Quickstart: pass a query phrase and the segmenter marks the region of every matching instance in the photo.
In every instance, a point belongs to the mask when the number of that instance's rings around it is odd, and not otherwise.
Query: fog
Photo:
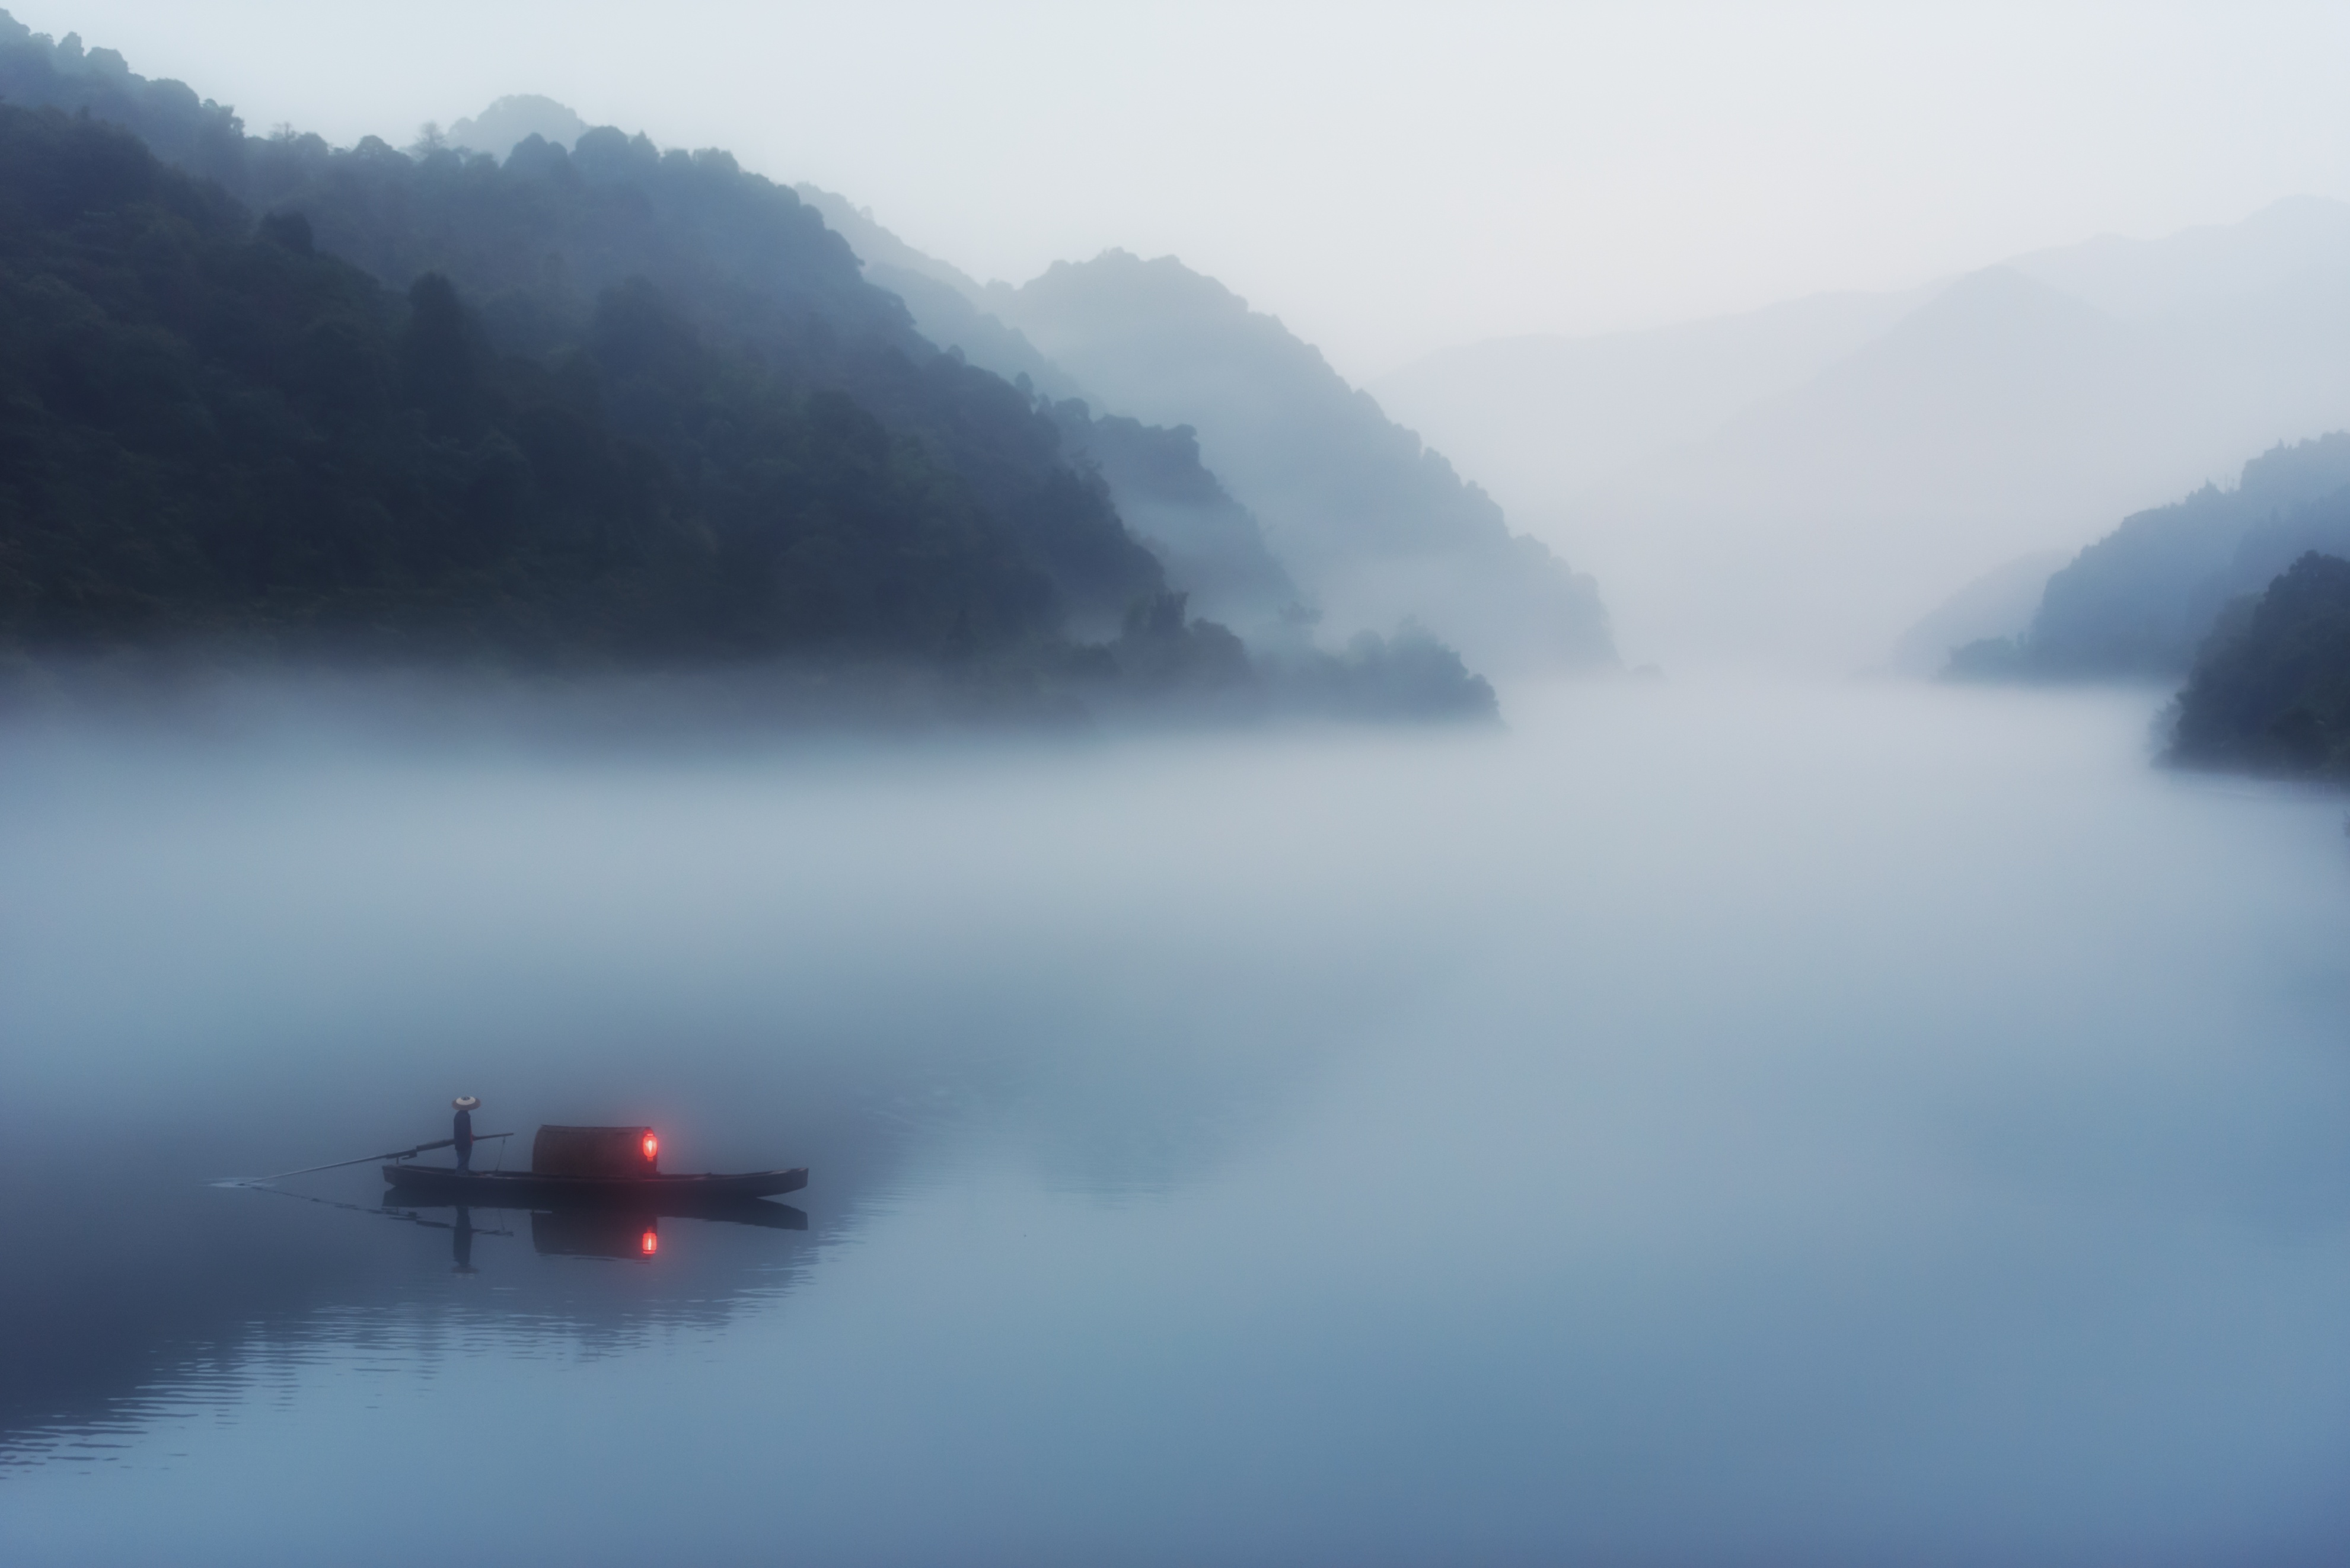
[[[2350,426],[2350,324],[2338,305],[2350,252],[2350,204],[2304,199],[2152,241],[2103,239],[2022,256],[1918,290],[1815,297],[1743,316],[1593,339],[1513,337],[1457,348],[1382,379],[1373,388],[1388,407],[1492,488],[1513,518],[1598,576],[1628,658],[1773,662],[1847,670],[1912,660],[1895,653],[1901,636],[1969,583],[2020,556],[2080,549],[2132,514],[2211,483],[2232,485],[2243,463],[2267,450]],[[2020,629],[2024,615],[1977,636]]]
[[[1248,400],[1177,397],[1160,365],[1062,339],[1036,384],[1105,399],[1095,411],[1195,425],[1208,466],[1267,529],[1274,566],[1247,577],[1217,560],[1193,576],[1243,583],[1229,618],[1287,571],[1337,639],[1416,618],[1492,671],[1619,653],[1631,664],[1751,663],[1845,671],[1912,660],[1896,645],[1954,594],[2016,557],[2082,547],[2129,514],[2230,476],[2262,450],[2350,424],[2338,297],[2350,192],[2324,68],[2345,24],[2325,6],[1991,7],[1890,16],[1873,7],[1645,7],[1635,13],[1529,7],[1016,8],[981,20],[952,7],[672,7],[653,23],[628,6],[413,7],[364,19],[247,0],[192,14],[136,0],[20,7],[31,26],[130,46],[133,67],[234,103],[248,124],[406,143],[429,121],[501,146],[523,121],[488,108],[534,94],[570,129],[611,123],[670,147],[726,147],[748,168],[866,209],[918,258],[994,294],[1007,319],[1046,339],[1035,283],[1110,252],[1182,262],[1378,399],[1535,544],[1310,568],[1337,476],[1286,471],[1231,438]],[[984,318],[957,348],[1006,375],[1035,356]],[[1225,383],[1262,379],[1223,354]]]
[[[299,692],[150,722],[18,722],[0,747],[0,1089],[13,1106],[11,1270],[1,1543],[20,1562],[394,1562],[459,1539],[487,1553],[904,1560],[1909,1562],[2316,1561],[2339,1552],[2350,1262],[2340,924],[2350,909],[2336,802],[2148,770],[2153,693],[2041,694],[1685,681],[1511,691],[1508,731],[935,742],[792,736],[694,748],[375,735],[306,713]],[[676,1170],[808,1163],[805,1234],[663,1220],[660,1259],[640,1266],[543,1254],[525,1216],[479,1219],[471,1274],[451,1272],[449,1231],[204,1184],[431,1137],[452,1092],[482,1096],[484,1126],[651,1121]],[[285,1186],[370,1209],[366,1168]]]
[[[2165,765],[2176,685],[1966,687],[1918,679],[2071,593],[2076,645],[2145,655],[2039,672],[2174,675],[2229,596],[2350,528],[2341,441],[2251,457],[2350,424],[2350,192],[2334,74],[2350,24],[2330,7],[1326,7],[313,6],[12,3],[0,47],[0,392],[18,466],[0,524],[0,1557],[39,1564],[615,1562],[2146,1565],[2341,1561],[2349,1398],[2349,857],[2340,793]],[[512,1172],[541,1125],[657,1128],[665,1172],[809,1171],[785,1202],[409,1202],[371,1156],[439,1138],[461,1094]],[[2350,757],[2296,636],[2334,636],[2322,562],[2274,618],[2232,607],[2236,760],[2324,774]],[[2243,472],[2243,490],[2156,516],[2098,572],[2056,573],[2124,516]]]
[[[36,30],[117,41],[142,74],[180,78],[235,106],[256,132],[286,120],[344,145],[372,133],[401,145],[425,119],[448,125],[511,93],[546,93],[596,123],[645,129],[665,146],[726,146],[764,173],[851,193],[924,250],[1011,283],[1111,247],[1180,255],[1326,348],[1358,381],[1446,345],[1527,331],[1583,333],[1668,325],[1834,289],[1902,289],[2035,249],[2113,232],[2145,238],[2236,218],[2290,194],[2350,195],[2332,71],[2350,23],[2326,5],[1981,5],[1898,11],[1839,3],[1751,7],[1690,3],[1641,6],[1209,5],[1101,7],[1049,0],[987,10],[927,3],[862,6],[509,3],[488,8],[438,0],[361,12],[249,0],[191,8],[148,0],[33,0],[14,9]]]

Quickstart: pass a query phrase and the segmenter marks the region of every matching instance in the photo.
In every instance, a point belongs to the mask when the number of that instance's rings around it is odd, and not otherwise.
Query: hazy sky
[[[539,91],[671,145],[725,145],[763,173],[841,190],[910,241],[982,275],[1023,280],[1052,261],[1112,247],[1181,255],[1323,346],[1341,369],[1363,378],[1445,343],[1526,330],[1586,331],[1666,322],[1828,288],[1896,286],[2106,231],[2144,235],[2240,217],[2286,193],[2350,194],[2349,6],[2334,4],[1552,5],[1185,4],[615,4],[603,0],[403,0],[398,5],[234,0],[5,0],[28,26],[120,48],[142,75],[174,76],[238,109],[256,130],[286,120],[343,143],[370,131],[404,143],[422,120],[453,121],[505,92]]]

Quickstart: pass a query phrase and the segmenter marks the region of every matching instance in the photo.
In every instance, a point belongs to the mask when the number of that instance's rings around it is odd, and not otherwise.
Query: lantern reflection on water
[[[535,1212],[530,1219],[534,1250],[541,1255],[640,1260],[654,1258],[660,1247],[656,1220],[642,1213],[599,1211],[592,1209]]]

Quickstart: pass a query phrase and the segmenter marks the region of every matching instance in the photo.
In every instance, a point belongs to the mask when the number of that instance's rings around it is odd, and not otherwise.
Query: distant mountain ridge
[[[1055,265],[1025,286],[987,285],[910,247],[844,197],[800,186],[865,260],[865,275],[904,297],[922,333],[1007,376],[1024,376],[1047,395],[1195,433],[1201,458],[1263,531],[1255,544],[1295,590],[1283,607],[1325,617],[1342,633],[1415,619],[1485,667],[1586,670],[1615,664],[1615,643],[1594,580],[1569,569],[1535,539],[1513,532],[1493,502],[1335,371],[1318,351],[1219,283],[1165,255],[1149,262],[1122,251]],[[1226,576],[1245,587],[1245,599],[1208,598],[1212,606],[1255,617],[1282,599],[1260,565],[1232,561]],[[1118,492],[1123,511],[1159,518],[1153,535],[1198,541],[1201,528],[1134,493]],[[1239,543],[1245,531],[1215,521],[1215,535]]]
[[[1835,296],[1661,331],[1559,343],[1522,338],[1448,352],[1380,379],[1378,392],[1440,444],[1473,455],[1512,511],[1601,574],[1635,647],[1684,656],[1765,656],[1848,668],[1878,662],[1906,623],[2004,559],[2094,540],[2116,518],[2233,472],[2248,454],[2350,423],[2350,204],[2297,197],[2245,219],[2147,242],[2110,238],[2031,254],[1906,296]],[[1604,396],[1611,375],[1633,390],[1598,426],[1616,452],[1558,431]],[[1480,383],[1476,365],[1507,368],[1511,379]]]
[[[1204,461],[1253,522],[1193,516],[1124,488],[1114,463],[1106,468],[1124,510],[1200,573],[1206,556],[1236,549],[1214,569],[1238,594],[1208,597],[1211,607],[1260,618],[1272,607],[1324,618],[1341,633],[1408,622],[1423,625],[1488,669],[1597,669],[1615,662],[1607,618],[1592,580],[1568,569],[1535,539],[1513,533],[1493,501],[1335,372],[1318,352],[1223,286],[1168,257],[1149,261],[1115,250],[1085,263],[1060,262],[1026,286],[986,285],[909,246],[842,196],[800,187],[859,252],[868,278],[900,294],[924,335],[1056,398],[1191,433]]]
[[[445,144],[453,149],[482,152],[504,161],[515,149],[534,136],[568,151],[591,129],[588,123],[565,105],[540,95],[516,95],[498,99],[481,114],[453,122],[442,134]]]
[[[1768,398],[1793,390],[1838,359],[1879,337],[1931,292],[1915,290],[1898,294],[1841,293],[1799,299],[1735,316],[1658,328],[1582,337],[1545,334],[1493,338],[1440,350],[1374,380],[1369,388],[1399,421],[1437,435],[1455,459],[1497,491],[1514,514],[1549,496],[1578,493],[1632,464],[1661,454]]]
[[[2350,431],[2267,451],[2244,464],[2238,483],[2228,490],[2209,484],[2174,504],[2134,514],[2051,576],[2029,625],[2016,637],[1970,642],[1951,650],[1950,672],[1960,677],[2072,680],[2172,679],[2188,673],[2200,647],[2234,601],[2261,592],[2295,559],[2312,551],[2350,556]]]
[[[1107,404],[1151,421],[1195,427],[1205,461],[1263,522],[1272,548],[1342,628],[1417,619],[1485,668],[1591,668],[1613,661],[1607,619],[1591,580],[1569,570],[1535,540],[1511,533],[1500,506],[1330,368],[1320,353],[1223,286],[1167,256],[1149,261],[1116,250],[1084,263],[1058,263],[1020,288],[992,285],[984,296],[996,314]]]
[[[850,245],[863,264],[867,280],[900,296],[924,337],[941,347],[962,351],[974,362],[1009,379],[1025,376],[1035,389],[1056,400],[1084,397],[1083,389],[1014,327],[995,317],[983,303],[987,292],[980,283],[951,265],[919,252],[879,223],[869,210],[858,207],[843,196],[804,182],[794,187]]]
[[[1967,584],[1908,629],[1894,646],[1887,672],[1912,677],[1934,677],[1947,672],[1954,650],[1975,644],[2012,639],[2024,633],[2040,608],[2049,579],[2072,558],[2065,551],[2042,551],[2016,557]]]
[[[986,288],[954,266],[914,250],[846,198],[806,183],[794,187],[857,250],[868,281],[899,296],[925,337],[1035,392],[1048,403],[1071,451],[1101,472],[1126,519],[1152,545],[1204,613],[1241,628],[1254,639],[1291,643],[1307,635],[1306,595],[1270,548],[1259,521],[1203,463],[1195,430],[1180,421],[1163,426],[1132,419],[1087,396],[1073,376],[988,307]]]
[[[2350,203],[2308,195],[2279,200],[2235,223],[2198,225],[2153,241],[2109,235],[2016,256],[2003,265],[2124,320],[2141,320],[2213,300],[2251,296],[2292,284],[2315,271],[2334,275],[2350,268]]]

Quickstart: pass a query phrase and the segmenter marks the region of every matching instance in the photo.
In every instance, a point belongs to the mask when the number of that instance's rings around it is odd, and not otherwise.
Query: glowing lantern
[[[647,1230],[641,1235],[641,1251],[647,1258],[654,1255],[658,1252],[659,1243],[657,1232],[652,1230]]]
[[[658,1139],[650,1127],[641,1125],[616,1127],[573,1127],[550,1125],[540,1127],[532,1147],[532,1173],[536,1175],[604,1178],[635,1178],[657,1173]]]

